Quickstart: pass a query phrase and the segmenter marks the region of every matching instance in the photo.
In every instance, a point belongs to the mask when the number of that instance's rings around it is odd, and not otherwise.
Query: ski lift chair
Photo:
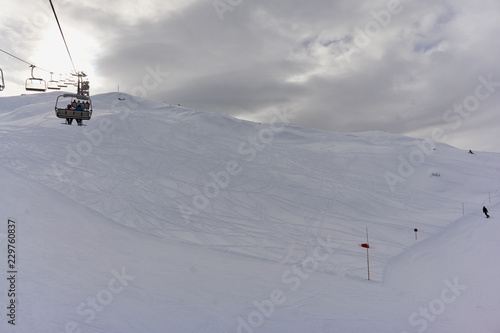
[[[90,86],[89,81],[81,81],[80,85],[79,86],[79,93],[82,95],[89,96],[89,94]]]
[[[59,83],[58,81],[54,80],[53,79],[53,72],[51,72],[51,78],[47,85],[47,89],[54,90],[60,90],[61,88],[58,83]]]
[[[83,126],[82,121],[85,120],[90,120],[92,115],[92,102],[89,96],[80,95],[76,94],[68,94],[70,93],[58,96],[55,107],[56,117],[66,119],[66,124],[71,125],[73,120],[75,120],[79,126]]]
[[[5,87],[3,72],[1,68],[0,69],[0,91],[3,91]]]
[[[40,78],[35,78],[33,72],[33,71],[35,67],[34,65],[31,65],[31,78],[26,79],[25,88],[28,91],[40,91],[45,92],[47,88],[46,81]]]
[[[58,87],[63,88],[69,87],[68,86],[65,81],[66,80],[62,79],[62,74],[60,74],[60,80],[58,82]]]
[[[66,81],[64,81],[67,86],[75,86],[75,88],[78,84],[77,80],[75,79],[71,76],[68,77],[64,80]]]

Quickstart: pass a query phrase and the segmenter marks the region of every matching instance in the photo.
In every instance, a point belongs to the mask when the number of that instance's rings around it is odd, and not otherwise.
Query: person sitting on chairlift
[[[84,110],[81,104],[77,104],[79,105],[75,108],[75,110],[82,111]]]

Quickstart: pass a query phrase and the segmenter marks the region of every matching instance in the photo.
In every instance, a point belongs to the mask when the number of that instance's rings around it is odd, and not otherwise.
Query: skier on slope
[[[486,218],[487,218],[491,217],[488,215],[488,211],[486,207],[484,205],[483,207],[483,212],[486,216]]]

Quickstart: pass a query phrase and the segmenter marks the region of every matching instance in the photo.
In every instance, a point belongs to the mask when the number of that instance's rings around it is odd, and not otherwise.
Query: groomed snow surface
[[[82,127],[64,125],[54,116],[55,93],[0,98],[0,331],[29,333],[96,332],[136,333],[141,332],[285,332],[290,333],[401,332],[500,332],[499,264],[500,240],[500,154],[464,151],[443,144],[379,132],[350,134],[319,131],[291,125],[294,115],[280,109],[269,115],[269,123],[254,123],[150,101],[115,93],[93,96],[94,116]],[[8,241],[14,238],[15,273],[9,273]],[[369,232],[370,282],[367,278],[367,250],[361,246]],[[486,220],[481,206],[487,206],[492,217]]]

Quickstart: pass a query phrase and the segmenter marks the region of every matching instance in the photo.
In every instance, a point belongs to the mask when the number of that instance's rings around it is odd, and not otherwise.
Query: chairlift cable
[[[51,6],[57,23],[63,39],[65,45],[74,70],[75,72],[76,74],[77,72],[76,68],[75,66],[69,49],[65,38],[60,24],[54,7],[52,1],[53,0],[49,0]]]
[[[37,66],[33,65],[33,64],[26,61],[6,51],[2,49],[0,49],[0,51],[16,59],[29,65],[29,66],[33,66],[37,68],[46,72],[50,73],[52,71],[47,70]]]
[[[12,54],[8,52],[3,50],[4,49],[0,49],[0,51],[1,51],[10,56],[16,58],[16,59],[21,61],[29,65],[33,65],[32,64]]]

